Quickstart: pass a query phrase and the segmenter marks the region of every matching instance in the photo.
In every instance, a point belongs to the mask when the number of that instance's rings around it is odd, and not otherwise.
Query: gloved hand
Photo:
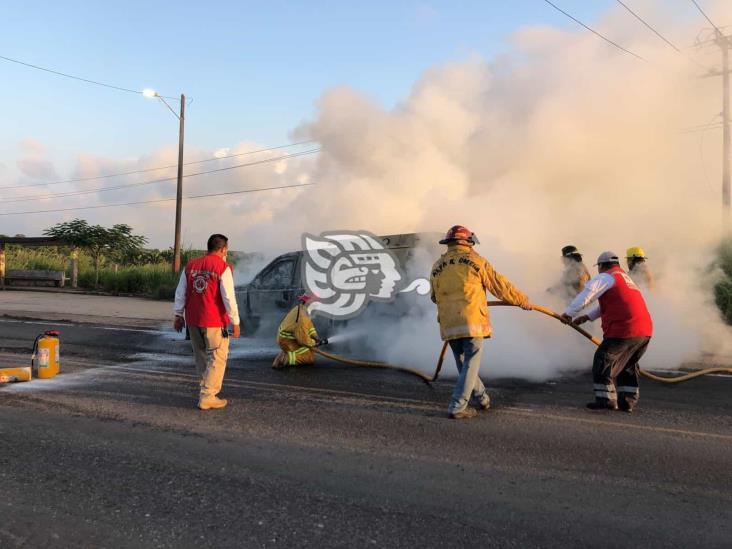
[[[568,324],[572,323],[572,317],[565,313],[561,315],[560,319],[564,324]]]
[[[590,321],[590,320],[589,316],[585,315],[576,318],[573,322],[574,326],[578,326],[585,323],[586,322]]]

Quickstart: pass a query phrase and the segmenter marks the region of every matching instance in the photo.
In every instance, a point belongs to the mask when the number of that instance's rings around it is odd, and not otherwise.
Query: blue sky
[[[194,99],[188,111],[187,145],[208,148],[228,147],[244,140],[272,146],[287,142],[289,130],[312,115],[315,101],[328,87],[350,85],[388,105],[404,97],[423,71],[434,64],[478,54],[488,58],[505,48],[505,38],[522,25],[548,24],[571,28],[576,26],[540,0],[490,1],[312,2],[96,2],[6,2],[0,24],[0,54],[120,86],[139,89],[151,86],[169,96],[183,92]],[[4,163],[3,180],[11,176],[20,153],[18,142],[30,138],[43,143],[62,173],[71,168],[78,153],[118,158],[135,157],[176,142],[176,119],[155,101],[70,80],[0,61],[0,104],[4,129],[0,135],[0,163]],[[591,21],[614,2],[610,0],[558,0],[561,6],[584,20]]]

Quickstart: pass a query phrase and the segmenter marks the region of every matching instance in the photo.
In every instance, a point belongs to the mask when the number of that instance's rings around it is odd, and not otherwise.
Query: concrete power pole
[[[181,94],[180,100],[179,123],[179,147],[178,158],[177,181],[176,208],[174,245],[174,250],[173,273],[179,273],[181,265],[181,229],[182,207],[183,165],[184,143],[185,103],[185,95]]]

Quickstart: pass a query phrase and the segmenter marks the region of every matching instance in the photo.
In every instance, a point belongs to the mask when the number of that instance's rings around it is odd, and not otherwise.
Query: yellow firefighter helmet
[[[646,259],[647,257],[644,250],[640,247],[632,247],[627,249],[626,256],[628,259],[633,258]]]

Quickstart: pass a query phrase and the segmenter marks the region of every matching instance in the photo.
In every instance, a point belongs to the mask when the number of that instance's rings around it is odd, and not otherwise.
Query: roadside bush
[[[728,239],[719,247],[718,264],[725,275],[725,278],[717,283],[714,289],[716,303],[720,310],[726,322],[732,325],[732,239]]]

